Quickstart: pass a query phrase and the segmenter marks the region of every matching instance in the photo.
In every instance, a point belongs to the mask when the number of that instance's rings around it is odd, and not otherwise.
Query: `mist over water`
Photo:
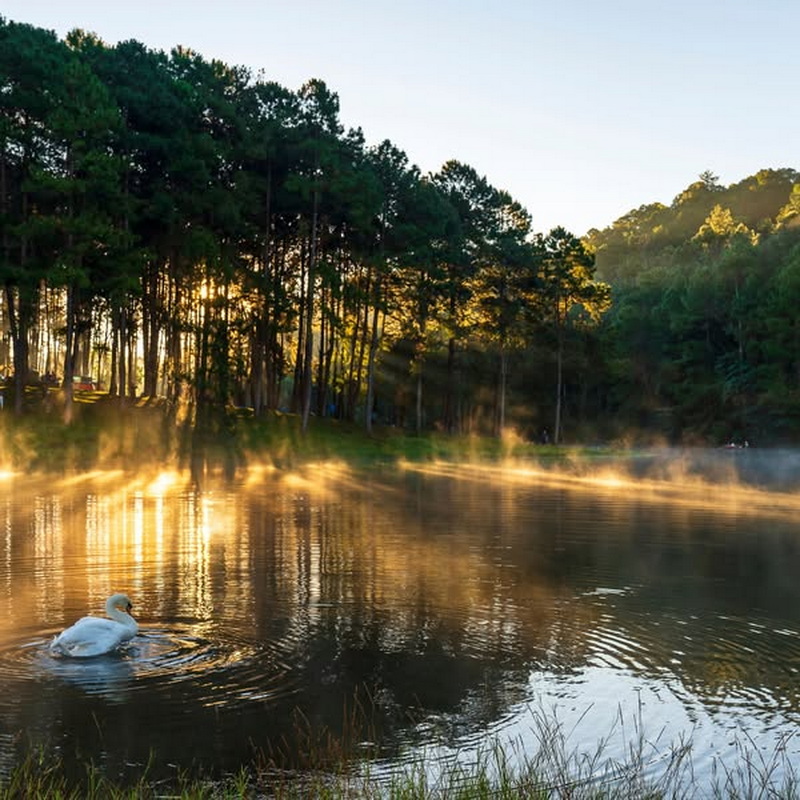
[[[691,448],[679,450],[668,448],[643,452],[638,459],[634,459],[632,463],[639,466],[632,471],[639,476],[669,479],[682,473],[715,484],[733,484],[740,487],[758,487],[780,492],[791,492],[800,489],[800,450],[773,448],[757,448],[736,446],[713,449]]]
[[[178,767],[221,775],[296,740],[298,718],[318,730],[343,731],[355,697],[368,709],[369,735],[384,769],[419,756],[446,760],[494,737],[533,751],[541,714],[559,719],[575,748],[591,750],[606,736],[609,758],[624,756],[629,738],[644,728],[654,771],[672,743],[690,738],[696,772],[709,778],[716,758],[736,758],[738,742],[749,739],[765,754],[784,744],[790,757],[800,757],[800,743],[792,738],[800,717],[800,528],[795,490],[800,482],[800,453],[750,450],[646,451],[621,459],[603,454],[556,468],[533,464],[481,465],[430,464],[361,472],[321,465],[293,474],[254,471],[236,484],[199,491],[170,476],[129,482],[120,474],[99,474],[61,483],[18,476],[0,483],[0,771],[8,771],[28,746],[53,750],[78,776],[89,759],[113,777],[135,777],[148,762],[154,777],[174,775]],[[118,589],[131,595],[141,634],[120,652],[81,663],[52,656],[46,647],[54,634],[86,613],[101,614],[105,598]],[[351,758],[364,756],[355,741]],[[288,753],[302,767],[302,752]]]

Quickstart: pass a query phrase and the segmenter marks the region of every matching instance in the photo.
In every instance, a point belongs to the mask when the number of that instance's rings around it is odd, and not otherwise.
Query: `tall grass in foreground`
[[[564,729],[553,717],[537,714],[534,723],[535,753],[530,753],[531,741],[501,744],[497,738],[469,751],[449,751],[448,755],[431,752],[427,756],[385,767],[377,759],[354,764],[341,760],[344,745],[326,735],[311,735],[302,718],[297,742],[304,740],[312,752],[295,754],[303,767],[279,766],[275,757],[263,757],[220,781],[181,774],[169,781],[151,779],[146,768],[134,784],[119,785],[89,765],[79,787],[67,779],[60,763],[39,754],[32,754],[6,777],[0,777],[0,800],[110,800],[178,798],[205,800],[248,798],[362,800],[519,800],[617,800],[707,798],[750,800],[757,798],[800,798],[800,776],[787,749],[794,736],[786,736],[767,754],[744,732],[737,744],[737,758],[730,763],[715,759],[710,775],[696,776],[693,768],[691,741],[660,748],[658,739],[650,741],[637,718],[624,758],[609,757],[609,737],[601,739],[590,753],[570,748]]]

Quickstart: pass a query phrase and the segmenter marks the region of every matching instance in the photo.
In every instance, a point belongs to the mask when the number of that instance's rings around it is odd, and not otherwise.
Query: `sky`
[[[534,230],[543,233],[560,224],[577,235],[606,226],[633,208],[653,201],[668,204],[701,173],[710,169],[727,186],[765,168],[800,168],[800,105],[798,101],[800,2],[792,0],[435,0],[3,0],[0,16],[53,30],[61,37],[76,27],[96,33],[109,45],[132,38],[153,49],[168,51],[181,45],[295,90],[311,79],[322,79],[340,98],[340,120],[346,128],[362,127],[368,146],[388,139],[425,173],[436,172],[451,158],[470,166],[497,188],[506,190],[530,212]]]

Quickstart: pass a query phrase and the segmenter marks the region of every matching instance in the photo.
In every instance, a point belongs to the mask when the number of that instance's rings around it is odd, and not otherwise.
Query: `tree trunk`
[[[144,288],[142,300],[142,328],[144,365],[144,376],[143,393],[147,396],[154,397],[157,393],[158,376],[159,328],[160,282],[158,276],[162,274],[163,264],[159,262],[149,269],[143,278]]]
[[[456,428],[456,392],[457,388],[456,369],[456,353],[455,338],[451,336],[448,341],[447,372],[447,378],[445,390],[444,424],[445,430],[449,433],[453,433]]]
[[[20,286],[16,291],[10,286],[6,286],[6,296],[13,355],[15,395],[14,408],[15,414],[21,415],[23,411],[24,392],[29,366],[29,347],[28,340],[30,321],[32,317],[33,303],[33,298],[26,298],[24,289]],[[28,258],[28,242],[27,237],[23,236],[20,241],[19,264],[24,273]],[[27,220],[28,214],[28,192],[22,192],[22,218]]]
[[[373,417],[375,370],[375,358],[378,345],[378,328],[379,312],[377,303],[373,308],[370,340],[367,357],[365,424],[366,432],[371,436],[373,427]]]
[[[502,436],[505,426],[506,399],[507,385],[508,361],[508,354],[505,348],[501,346],[500,359],[500,369],[499,382],[498,403],[497,426],[496,436]]]
[[[416,365],[417,369],[416,390],[415,426],[417,436],[421,435],[423,427],[423,360],[421,356],[418,356]]]
[[[122,399],[126,398],[128,383],[128,375],[129,371],[127,363],[128,359],[127,344],[128,339],[127,324],[127,317],[124,308],[120,307],[119,312],[119,317],[118,336],[119,340],[117,365],[118,369],[118,396]]]
[[[330,363],[327,354],[330,336],[326,305],[328,301],[327,294],[323,286],[320,299],[320,325],[318,337],[317,358],[317,374],[316,379],[317,393],[315,406],[317,415],[321,417],[324,413],[327,384],[326,366]]]
[[[308,275],[306,307],[303,373],[302,432],[307,432],[311,408],[312,388],[313,337],[313,322],[314,292],[316,277],[317,240],[319,192],[315,187],[313,198],[312,223]]]
[[[365,303],[362,322],[362,309],[360,303],[357,299],[358,304],[354,310],[354,321],[353,330],[350,340],[350,361],[346,386],[346,398],[343,418],[351,421],[354,420],[360,386],[360,375],[359,364],[363,354],[364,329],[367,325],[368,311]],[[369,295],[372,277],[371,270],[367,272],[366,285],[363,295],[365,297]]]
[[[16,296],[13,287],[5,286],[6,298],[13,354],[15,397],[14,410],[17,415],[22,414],[26,378],[28,370],[28,346],[27,325],[25,321],[26,315],[24,308],[24,303],[18,290]]]
[[[272,182],[272,161],[268,157],[265,195],[264,226],[263,234],[264,242],[261,256],[260,297],[261,305],[257,311],[251,345],[250,379],[251,387],[251,400],[255,416],[262,416],[269,403],[269,374],[268,359],[270,328],[270,312],[268,300],[269,290],[272,283],[271,276],[272,243],[271,236]]]
[[[168,322],[165,361],[169,369],[169,377],[166,388],[166,394],[170,402],[178,404],[186,397],[185,392],[183,352],[178,311],[181,301],[180,288],[175,277],[175,257],[169,259],[171,273],[167,279],[167,285],[165,289],[165,318]]]
[[[110,380],[109,385],[109,395],[114,396],[118,394],[118,360],[119,356],[118,351],[119,343],[118,330],[119,326],[118,319],[119,310],[115,308],[112,312],[111,347]]]
[[[556,387],[556,395],[555,416],[553,440],[554,444],[559,444],[561,437],[562,415],[562,396],[563,390],[562,386],[563,380],[563,332],[560,323],[557,334],[558,341],[557,346],[557,364]]]

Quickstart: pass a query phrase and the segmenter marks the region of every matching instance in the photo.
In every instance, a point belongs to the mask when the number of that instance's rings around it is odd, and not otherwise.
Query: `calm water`
[[[133,482],[105,472],[59,483],[12,476],[0,482],[0,773],[9,769],[28,746],[57,752],[69,767],[91,760],[113,777],[136,776],[147,762],[156,778],[192,766],[218,775],[234,771],[259,753],[283,753],[301,767],[313,746],[301,732],[340,731],[358,697],[369,718],[369,730],[358,731],[352,756],[359,758],[359,738],[380,743],[380,764],[467,751],[490,736],[536,748],[536,721],[542,713],[558,717],[572,748],[592,750],[601,736],[611,757],[624,755],[627,741],[642,725],[654,763],[679,740],[692,738],[695,773],[703,780],[745,740],[766,758],[782,743],[791,759],[800,759],[800,581],[800,503],[795,492],[800,465],[793,455],[752,452],[694,454],[690,466],[663,452],[628,463],[631,480],[598,458],[591,471],[576,465],[565,476],[547,470],[444,467],[363,473],[319,467],[298,475],[252,474],[236,486],[199,492],[164,477]],[[131,595],[141,634],[119,654],[76,662],[48,654],[52,635],[86,613],[102,614],[105,597],[118,589]]]

